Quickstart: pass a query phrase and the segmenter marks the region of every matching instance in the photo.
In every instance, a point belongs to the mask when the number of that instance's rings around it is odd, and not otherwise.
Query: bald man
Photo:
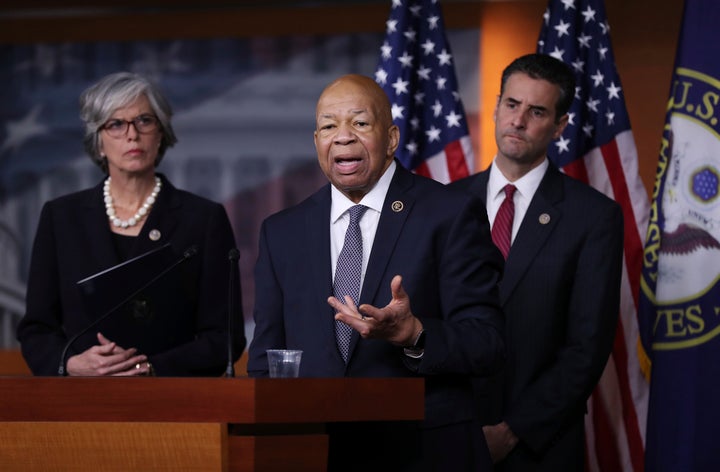
[[[489,456],[478,458],[473,450],[474,414],[470,377],[493,374],[504,360],[503,325],[497,289],[503,258],[492,243],[487,219],[481,201],[405,170],[393,157],[399,141],[399,131],[392,121],[390,104],[383,90],[369,77],[348,74],[326,86],[317,103],[314,140],[320,166],[330,183],[301,203],[267,218],[261,229],[259,255],[255,271],[255,332],[249,352],[248,373],[257,377],[268,376],[266,348],[303,349],[301,377],[424,377],[426,381],[426,412],[424,422],[335,425],[330,429],[329,470],[421,470],[444,471],[483,470],[479,462],[489,466]],[[356,266],[353,283],[346,283],[348,259]]]

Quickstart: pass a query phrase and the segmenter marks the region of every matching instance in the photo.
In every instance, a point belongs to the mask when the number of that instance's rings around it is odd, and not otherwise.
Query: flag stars
[[[571,112],[569,113],[568,114],[568,125],[574,125],[574,119],[576,115],[576,113]]]
[[[412,67],[413,56],[408,54],[406,50],[402,56],[398,57],[398,60],[401,64],[403,68],[408,67]]]
[[[408,88],[409,82],[407,81],[403,81],[399,76],[396,81],[392,84],[392,86],[395,90],[395,94],[397,95],[401,95],[403,93],[408,93]]]
[[[550,16],[550,12],[549,8],[546,8],[545,13],[544,11],[543,17],[545,25],[548,25],[549,23]]]
[[[585,124],[582,128],[584,134],[589,138],[591,138],[593,133],[594,128],[591,124],[587,123],[589,124]]]
[[[594,83],[595,88],[596,87],[602,84],[603,84],[604,79],[604,75],[602,74],[600,70],[598,70],[595,74],[590,76]]]
[[[453,110],[451,113],[445,116],[448,128],[456,127],[460,127],[460,121],[462,117],[462,116],[458,114]]]
[[[439,117],[442,113],[442,105],[439,101],[437,99],[432,107],[434,117]]]
[[[442,76],[438,76],[435,82],[438,90],[444,90],[447,80],[446,78]]]
[[[605,35],[607,34],[610,29],[609,25],[606,20],[598,24],[602,30],[602,34]]]
[[[590,46],[590,41],[592,38],[592,36],[583,34],[579,36],[578,35],[577,40],[578,42],[580,47],[588,48],[589,50]]]
[[[563,35],[569,35],[569,31],[570,23],[567,23],[560,19],[560,23],[553,28],[558,32],[558,38],[562,38]]]
[[[430,75],[431,69],[427,67],[421,67],[417,70],[417,74],[420,79],[426,80],[430,80]]]
[[[375,81],[382,85],[384,85],[387,83],[388,73],[382,68],[380,68],[376,71],[375,76]]]
[[[621,88],[615,85],[614,82],[611,82],[610,86],[605,88],[608,92],[608,99],[611,100],[615,98],[619,99],[619,93],[621,90]]]
[[[561,0],[561,2],[564,6],[564,10],[567,11],[570,9],[575,9],[574,2],[575,4],[575,0]]]
[[[391,109],[392,116],[393,120],[400,119],[404,119],[404,109],[406,108],[395,103],[393,103]]]
[[[561,154],[564,152],[569,152],[569,148],[570,140],[563,136],[554,144],[556,145],[558,149],[558,153]]]
[[[435,43],[433,42],[429,39],[427,39],[421,46],[425,55],[428,55],[433,53],[435,49]]]
[[[549,55],[559,60],[563,60],[563,56],[565,52],[564,50],[560,50],[556,45],[554,49]]]
[[[402,128],[397,157],[404,165],[415,166],[419,160],[428,158],[439,152],[454,138],[449,135],[467,135],[467,120],[458,91],[454,67],[456,60],[442,30],[443,24],[437,0],[424,2],[405,0],[392,0],[391,20],[386,23],[387,29],[386,37],[379,51],[380,65],[375,68],[375,79],[391,99],[390,109],[393,121]],[[570,23],[567,31],[572,31],[574,23]]]
[[[584,61],[581,61],[578,57],[576,60],[572,62],[572,66],[575,71],[582,74],[584,71]]]
[[[607,124],[609,125],[613,125],[614,123],[615,113],[608,109],[608,110],[605,114],[605,116],[607,120]]]
[[[440,138],[441,130],[437,128],[433,125],[431,128],[426,131],[425,132],[428,138],[428,142],[439,141],[440,141]]]
[[[387,34],[397,32],[397,25],[398,21],[396,20],[388,20],[386,23],[386,30]]]
[[[601,100],[593,99],[589,99],[586,103],[587,108],[591,110],[597,114],[598,110],[597,106],[599,105],[600,101]]]
[[[600,57],[600,60],[603,61],[606,59],[606,54],[608,50],[608,48],[606,47],[601,47],[597,49]]]
[[[416,142],[414,141],[409,141],[405,146],[406,150],[412,155],[417,155],[418,151],[418,146]]]
[[[437,55],[438,60],[440,65],[451,65],[451,63],[452,55],[448,53],[446,49],[443,49],[441,53]]]
[[[383,60],[385,60],[389,59],[392,55],[392,48],[386,40],[381,47],[381,53]]]
[[[592,21],[595,21],[595,17],[596,11],[594,10],[588,5],[586,9],[580,13],[583,15],[585,24],[586,23],[588,23]]]
[[[582,87],[580,86],[576,86],[575,89],[575,93],[574,97],[577,99],[581,99],[582,91]]]

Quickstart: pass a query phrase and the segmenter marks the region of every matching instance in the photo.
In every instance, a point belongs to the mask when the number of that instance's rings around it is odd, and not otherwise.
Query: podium
[[[63,470],[110,470],[294,471],[321,471],[326,469],[328,442],[325,426],[329,422],[404,421],[422,420],[424,414],[424,380],[415,378],[301,378],[291,379],[211,378],[98,378],[0,377],[0,471]]]

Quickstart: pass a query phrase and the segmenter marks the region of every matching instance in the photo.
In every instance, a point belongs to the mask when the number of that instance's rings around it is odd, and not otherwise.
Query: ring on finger
[[[141,366],[141,365],[142,364],[138,363],[134,366],[136,367],[134,368],[139,370]]]

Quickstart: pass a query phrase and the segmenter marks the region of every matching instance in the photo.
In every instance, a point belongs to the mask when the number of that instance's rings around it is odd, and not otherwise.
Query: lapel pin
[[[391,206],[392,210],[397,213],[397,212],[401,212],[403,210],[404,206],[403,202],[399,201],[394,201]]]
[[[544,225],[548,224],[550,221],[550,215],[546,213],[544,213],[539,216],[539,222]]]
[[[149,233],[149,239],[153,241],[157,241],[161,238],[161,234],[159,230],[155,229],[152,229]]]

